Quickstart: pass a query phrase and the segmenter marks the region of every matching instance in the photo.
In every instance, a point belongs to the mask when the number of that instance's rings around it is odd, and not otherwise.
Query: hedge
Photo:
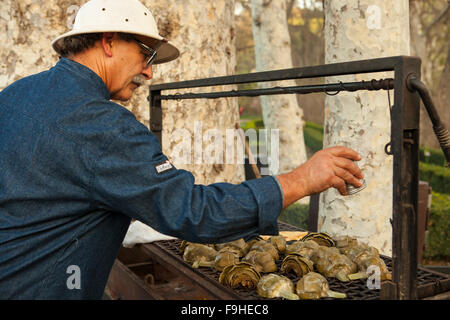
[[[308,122],[307,121],[303,129],[305,144],[314,153],[322,149],[323,147],[323,129],[319,126],[315,124]]]
[[[294,203],[282,211],[279,217],[279,220],[302,229],[307,230],[308,228],[309,205]]]
[[[441,166],[445,166],[446,162],[444,154],[442,150],[440,149],[436,149],[424,147],[423,146],[420,150],[419,159],[421,162],[433,164]]]
[[[441,193],[450,194],[450,170],[449,168],[433,164],[419,162],[419,180],[423,181],[427,181],[435,192]]]
[[[432,198],[430,214],[425,244],[424,258],[429,259],[446,260],[450,260],[450,195],[442,194],[436,192],[432,192]]]
[[[244,131],[249,129],[253,129],[257,130],[260,129],[264,129],[264,123],[262,119],[261,118],[250,120],[246,122],[245,123],[242,127],[242,128]]]

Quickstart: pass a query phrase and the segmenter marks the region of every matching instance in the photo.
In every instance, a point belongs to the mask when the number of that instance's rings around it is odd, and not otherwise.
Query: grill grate
[[[353,281],[345,283],[333,278],[327,278],[331,290],[347,294],[347,299],[352,300],[378,300],[380,297],[380,289],[369,289],[367,285],[367,280],[363,279]],[[197,269],[193,269],[190,264],[186,263],[179,252],[179,247],[182,241],[177,239],[175,240],[166,240],[154,242],[154,244],[178,259],[182,263],[193,270],[199,273],[211,281],[218,283],[220,273],[214,269],[201,267]],[[443,279],[443,277],[420,268],[418,270],[418,285],[430,284]],[[266,299],[259,296],[255,290],[250,290],[242,288],[231,289],[244,300],[248,299],[255,300]],[[279,231],[305,231],[298,228],[279,221]],[[390,258],[385,256],[380,256],[385,262],[390,272],[392,272],[392,262]],[[290,274],[286,276],[291,279],[295,285],[300,278]],[[280,258],[276,263],[279,271],[284,255],[280,253]],[[322,298],[325,300],[334,298]],[[276,274],[281,274],[278,270]],[[230,288],[225,288],[229,290]]]

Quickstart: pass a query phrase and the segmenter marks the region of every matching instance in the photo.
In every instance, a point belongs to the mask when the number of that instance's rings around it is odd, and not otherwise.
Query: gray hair
[[[103,33],[89,33],[85,34],[80,34],[67,37],[63,38],[59,40],[55,43],[55,49],[61,57],[68,57],[82,52],[94,46],[96,42],[102,39]],[[129,42],[134,40],[134,36],[130,34],[122,33],[118,33],[119,37],[125,41]]]

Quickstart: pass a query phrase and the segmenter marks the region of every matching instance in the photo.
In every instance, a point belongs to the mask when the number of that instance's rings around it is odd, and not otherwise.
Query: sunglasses
[[[145,62],[145,68],[147,68],[151,65],[152,65],[157,56],[157,51],[152,48],[151,48],[142,42],[134,38],[135,41],[140,47],[144,52],[143,52],[145,56],[144,60]]]

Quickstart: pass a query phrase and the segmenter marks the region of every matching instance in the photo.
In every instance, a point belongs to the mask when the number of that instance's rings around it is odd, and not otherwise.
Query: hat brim
[[[172,44],[164,38],[159,35],[151,35],[140,33],[132,32],[128,32],[121,30],[97,30],[93,31],[91,30],[72,30],[59,36],[52,41],[52,46],[55,51],[59,53],[56,48],[55,44],[61,39],[76,35],[83,34],[93,33],[112,32],[118,32],[134,34],[140,40],[150,47],[155,48],[157,52],[157,56],[153,64],[159,64],[169,62],[179,57],[180,53],[178,49]]]

